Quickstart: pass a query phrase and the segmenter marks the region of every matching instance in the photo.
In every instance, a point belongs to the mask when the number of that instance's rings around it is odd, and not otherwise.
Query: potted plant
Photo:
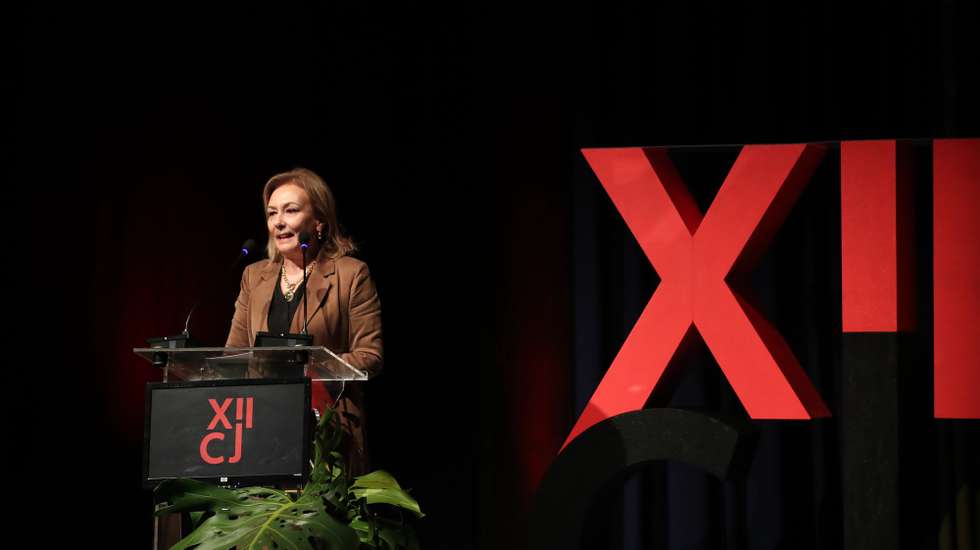
[[[189,513],[194,530],[173,546],[172,550],[282,549],[381,550],[417,550],[419,546],[413,527],[406,521],[406,516],[424,517],[418,504],[387,472],[378,470],[352,479],[341,469],[342,457],[338,450],[344,435],[332,410],[327,409],[318,422],[314,438],[314,462],[308,483],[296,493],[265,487],[225,488],[190,479],[180,479],[163,482],[156,489],[157,515],[182,512]]]

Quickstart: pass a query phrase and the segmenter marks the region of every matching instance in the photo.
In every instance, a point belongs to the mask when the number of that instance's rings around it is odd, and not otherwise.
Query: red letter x
[[[226,412],[233,400],[232,398],[226,398],[220,408],[215,399],[209,399],[208,401],[215,413],[214,417],[207,427],[207,430],[213,430],[220,420],[225,429],[231,429],[232,426],[225,416]]]
[[[587,149],[582,152],[662,280],[567,439],[565,445],[594,424],[618,414],[642,409],[684,336],[693,325],[700,334],[752,418],[806,419],[829,415],[829,411],[778,331],[725,281],[730,274],[748,271],[762,252],[799,195],[823,155],[823,147],[807,145],[744,146],[703,220],[700,212],[663,149]]]

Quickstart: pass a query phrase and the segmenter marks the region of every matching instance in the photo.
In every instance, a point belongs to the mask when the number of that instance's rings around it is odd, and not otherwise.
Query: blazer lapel
[[[307,290],[309,329],[310,334],[316,335],[320,332],[313,329],[314,324],[320,325],[324,323],[323,316],[326,308],[325,303],[334,280],[332,276],[335,272],[335,260],[326,258],[320,258],[307,281]],[[297,311],[292,320],[290,331],[294,333],[301,333],[304,322],[302,302],[298,302]],[[324,342],[317,342],[318,345],[324,345]],[[302,300],[302,296],[298,296],[296,299]]]
[[[260,273],[259,282],[252,291],[250,308],[251,318],[251,326],[254,332],[250,335],[252,344],[254,345],[255,333],[258,332],[268,331],[268,315],[272,297],[278,280],[278,276],[282,262],[270,262]]]

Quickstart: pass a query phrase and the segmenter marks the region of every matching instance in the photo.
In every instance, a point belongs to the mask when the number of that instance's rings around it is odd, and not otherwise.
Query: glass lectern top
[[[369,378],[367,373],[356,368],[326,347],[318,346],[271,346],[252,348],[194,347],[176,348],[134,348],[133,352],[155,365],[163,368],[165,383],[171,376],[185,381],[216,379],[274,378],[299,377],[306,376],[315,381],[363,381]]]

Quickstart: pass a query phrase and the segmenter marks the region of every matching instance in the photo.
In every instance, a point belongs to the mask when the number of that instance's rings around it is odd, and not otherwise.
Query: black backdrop
[[[71,496],[58,497],[60,528],[44,531],[75,537],[116,529],[116,540],[148,542],[150,499],[138,486],[143,383],[156,375],[127,351],[147,337],[179,331],[186,310],[220,274],[243,238],[263,235],[258,192],[268,175],[300,164],[321,172],[336,190],[342,222],[359,242],[379,286],[384,309],[387,372],[369,387],[370,443],[375,465],[390,470],[418,496],[429,517],[420,526],[426,548],[514,548],[531,494],[656,281],[578,153],[580,147],[806,141],[896,137],[978,136],[976,6],[966,1],[861,4],[831,2],[790,7],[787,3],[667,2],[634,7],[606,4],[554,7],[278,3],[274,6],[153,4],[100,6],[31,5],[15,16],[16,58],[7,87],[13,88],[9,195],[16,213],[13,239],[28,252],[9,259],[12,327],[48,341],[41,356],[11,365],[28,375],[7,385],[9,410],[31,420],[15,439],[31,446],[12,472],[38,495],[67,480]],[[790,259],[822,292],[833,278],[831,239],[819,230],[837,222],[817,215],[833,194],[825,188],[802,197],[803,216],[755,283],[769,299],[796,299],[774,270]],[[595,545],[646,538],[644,513],[664,520],[649,495],[664,495],[650,476],[607,498],[626,509],[627,526],[601,521],[589,531]],[[802,507],[761,520],[765,533],[752,547],[769,548],[813,537],[826,485],[813,483]],[[781,425],[771,459],[781,465],[812,461],[833,480],[837,450],[830,427],[815,450],[810,431]],[[220,342],[237,283],[231,275],[196,319],[196,331]],[[675,534],[724,521],[704,504],[719,495],[674,501]],[[731,403],[730,390],[707,368],[677,396],[681,403]],[[799,470],[776,469],[765,481],[776,495],[796,491]],[[703,165],[704,195],[725,167],[724,151]],[[817,541],[826,548],[839,541],[839,517],[832,514]],[[799,339],[815,349],[834,338],[830,323]],[[833,312],[813,298],[813,324],[834,320]],[[717,543],[671,537],[672,549]],[[40,507],[28,517],[45,526],[47,509]],[[800,235],[818,235],[802,251],[795,247]]]

